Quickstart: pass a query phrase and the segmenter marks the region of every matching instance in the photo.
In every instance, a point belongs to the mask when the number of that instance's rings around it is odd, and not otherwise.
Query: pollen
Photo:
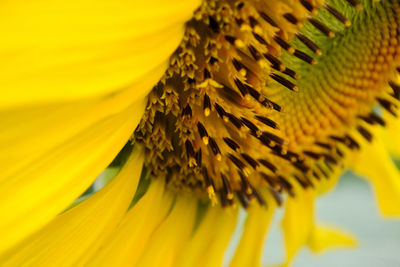
[[[328,177],[334,168],[340,168],[346,156],[344,151],[360,149],[360,145],[352,134],[356,132],[370,142],[373,137],[368,129],[372,125],[385,125],[384,120],[374,111],[377,106],[396,116],[400,97],[400,84],[395,83],[400,63],[400,5],[397,0],[377,1],[338,0],[252,1],[204,0],[187,25],[184,38],[179,47],[171,57],[169,68],[149,95],[146,111],[134,135],[134,142],[144,146],[146,153],[146,163],[153,179],[164,179],[170,190],[194,194],[201,198],[227,206],[241,203],[245,208],[254,198],[261,205],[267,205],[262,195],[268,191],[281,204],[280,194],[295,196],[294,184],[304,188],[312,187],[323,177]]]

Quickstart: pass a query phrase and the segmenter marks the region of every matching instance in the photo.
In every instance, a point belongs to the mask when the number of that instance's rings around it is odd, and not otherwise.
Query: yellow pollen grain
[[[206,145],[210,144],[209,143],[209,138],[206,136],[205,135],[202,139],[203,143]]]

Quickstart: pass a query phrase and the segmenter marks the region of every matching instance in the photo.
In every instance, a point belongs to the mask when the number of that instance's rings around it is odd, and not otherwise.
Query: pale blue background
[[[306,249],[302,250],[292,267],[400,267],[400,219],[389,220],[380,218],[375,201],[374,195],[369,186],[365,181],[357,178],[350,173],[346,173],[341,179],[335,190],[329,194],[320,198],[317,204],[317,212],[319,221],[326,222],[339,226],[342,228],[347,229],[359,238],[359,247],[354,250],[340,250],[330,251],[321,255],[315,255],[311,253]],[[283,258],[282,247],[282,238],[279,229],[280,220],[282,213],[280,210],[273,223],[264,250],[264,266],[270,266],[281,262]],[[239,226],[228,250],[225,263],[227,263],[233,252],[240,235],[240,226]],[[241,224],[244,220],[244,216],[241,216]]]

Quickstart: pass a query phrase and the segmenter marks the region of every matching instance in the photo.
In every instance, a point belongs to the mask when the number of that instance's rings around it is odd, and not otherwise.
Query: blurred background
[[[333,191],[320,197],[317,202],[317,220],[324,224],[335,225],[351,233],[358,238],[359,246],[354,249],[340,249],[328,251],[322,254],[317,255],[312,253],[306,248],[301,251],[295,261],[292,267],[400,267],[400,219],[385,219],[381,218],[377,207],[374,194],[366,181],[357,177],[351,172],[345,173],[336,187]],[[283,215],[282,210],[279,210],[274,219],[264,246],[263,260],[264,266],[274,266],[283,261],[284,257],[282,239],[280,228],[280,221]],[[241,231],[237,228],[237,232],[232,241],[227,254],[227,260],[231,257],[235,247],[234,243],[239,241]],[[241,216],[241,223],[243,224],[245,216]]]

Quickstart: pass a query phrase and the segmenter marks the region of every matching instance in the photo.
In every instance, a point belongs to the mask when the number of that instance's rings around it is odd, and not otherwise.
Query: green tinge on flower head
[[[335,32],[335,38],[328,37],[309,23],[305,24],[301,32],[306,36],[311,36],[314,41],[323,52],[321,56],[315,57],[316,65],[312,66],[286,55],[283,56],[283,62],[297,70],[300,77],[296,83],[300,92],[296,94],[282,90],[275,92],[273,100],[283,104],[287,111],[281,116],[286,133],[292,142],[293,146],[309,146],[311,142],[333,143],[328,139],[331,135],[343,137],[348,134],[350,127],[358,127],[361,134],[368,138],[368,133],[360,120],[368,118],[374,106],[379,104],[385,109],[393,110],[398,93],[398,87],[393,82],[397,74],[395,67],[399,64],[400,54],[398,34],[399,29],[398,20],[398,3],[387,1],[373,4],[368,2],[364,3],[364,9],[360,11],[345,6],[344,1],[332,1],[332,5],[336,6],[351,23],[348,27],[332,19],[333,15],[324,10],[316,18],[320,19],[327,27]],[[304,44],[300,44],[299,40],[293,40],[296,46],[309,53]],[[388,85],[393,85],[393,91]]]
[[[396,0],[265,0],[141,1],[77,0],[52,2],[45,1],[8,1],[0,4],[0,33],[0,53],[4,67],[0,73],[4,89],[0,104],[0,148],[0,235],[0,266],[222,266],[226,250],[234,232],[240,207],[245,207],[247,216],[241,238],[229,263],[231,267],[259,266],[264,239],[276,207],[283,206],[285,214],[282,223],[286,255],[285,265],[289,265],[301,247],[306,246],[317,252],[337,246],[355,246],[355,240],[344,232],[316,224],[314,206],[316,197],[334,186],[343,168],[349,166],[373,182],[382,214],[400,216],[400,175],[389,155],[399,157],[397,108],[400,97],[400,3]],[[117,174],[106,186],[81,203],[69,207],[111,163]]]

